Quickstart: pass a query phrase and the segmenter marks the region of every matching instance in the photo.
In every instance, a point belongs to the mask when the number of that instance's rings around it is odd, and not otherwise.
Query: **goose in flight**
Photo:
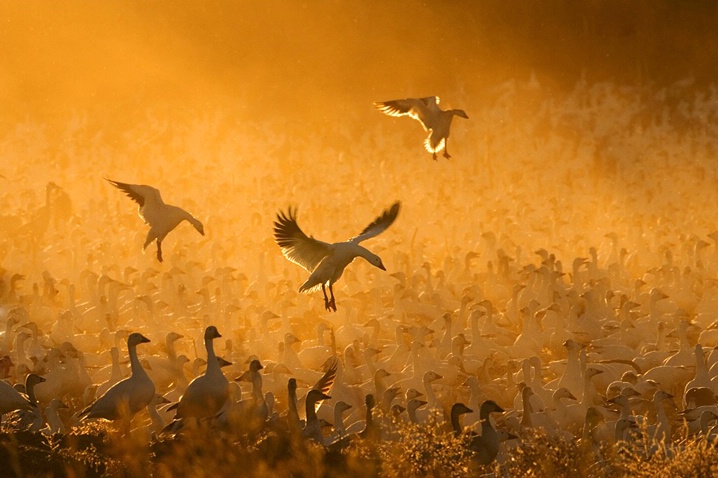
[[[165,204],[161,197],[159,189],[145,185],[136,185],[118,182],[105,178],[108,182],[122,191],[139,205],[139,215],[150,228],[145,242],[143,246],[143,250],[153,241],[157,241],[157,257],[159,262],[163,262],[161,244],[167,234],[177,227],[183,220],[187,220],[200,234],[204,235],[203,224],[189,213],[183,209],[176,206]]]
[[[463,110],[457,109],[443,110],[439,108],[439,97],[435,96],[420,98],[411,98],[381,102],[375,102],[374,106],[380,111],[390,116],[403,116],[407,115],[419,121],[429,134],[424,143],[427,151],[433,154],[433,159],[436,160],[436,153],[443,149],[445,158],[450,158],[447,145],[452,120],[455,115],[468,119],[468,115]]]
[[[375,267],[386,270],[380,257],[374,254],[358,243],[378,235],[385,230],[395,221],[400,209],[400,202],[397,201],[370,224],[358,235],[345,242],[329,243],[323,242],[305,234],[300,228],[297,222],[297,210],[290,207],[287,214],[280,211],[274,224],[274,232],[275,240],[281,249],[284,256],[291,261],[301,266],[311,273],[306,282],[300,286],[299,292],[308,293],[316,291],[320,288],[323,292],[326,310],[337,311],[332,286],[341,276],[346,266],[357,257],[362,257]],[[331,297],[327,298],[326,289],[328,285]]]

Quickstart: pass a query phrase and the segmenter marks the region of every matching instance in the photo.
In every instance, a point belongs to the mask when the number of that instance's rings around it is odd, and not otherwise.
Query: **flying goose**
[[[131,376],[118,382],[110,388],[92,404],[80,412],[78,416],[80,419],[103,418],[109,420],[116,420],[122,418],[130,418],[149,404],[155,395],[155,386],[140,363],[136,349],[137,345],[151,341],[139,333],[131,333],[127,339],[131,368]]]
[[[299,287],[299,292],[311,293],[319,289],[323,291],[326,310],[337,311],[332,286],[341,276],[346,266],[357,257],[362,257],[376,267],[386,270],[380,257],[359,245],[360,242],[378,235],[389,227],[396,219],[400,209],[400,202],[397,201],[370,224],[358,235],[345,242],[329,243],[323,242],[305,234],[300,228],[297,222],[297,210],[290,207],[286,214],[280,211],[274,224],[274,230],[275,240],[281,249],[284,256],[291,261],[301,266],[311,273],[307,281]],[[329,287],[331,298],[327,297],[325,286]]]
[[[381,102],[375,102],[374,106],[380,111],[389,116],[403,116],[407,115],[419,121],[429,134],[424,143],[427,151],[433,154],[433,159],[436,160],[436,153],[443,149],[445,158],[450,158],[447,145],[450,132],[450,126],[454,115],[468,119],[468,115],[461,109],[441,110],[438,105],[440,101],[438,96],[431,96],[422,98],[411,98]]]
[[[139,205],[139,215],[150,227],[143,249],[144,249],[153,241],[157,241],[157,259],[162,262],[162,255],[161,244],[167,234],[177,227],[183,220],[187,220],[200,234],[204,235],[203,224],[182,208],[165,204],[161,197],[159,189],[145,185],[137,185],[118,182],[105,178],[108,182],[122,191]]]

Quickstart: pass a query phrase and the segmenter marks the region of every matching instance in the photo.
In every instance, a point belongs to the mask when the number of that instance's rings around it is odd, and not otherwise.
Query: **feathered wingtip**
[[[277,214],[277,218],[274,222],[274,233],[277,244],[282,248],[291,246],[291,240],[295,233],[300,230],[297,223],[297,208],[290,205],[288,208],[286,213],[280,210]]]

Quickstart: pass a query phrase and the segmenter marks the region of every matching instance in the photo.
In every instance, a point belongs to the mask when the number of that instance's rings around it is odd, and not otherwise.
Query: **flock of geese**
[[[718,234],[692,241],[692,263],[681,269],[667,252],[663,265],[639,280],[629,270],[628,253],[613,235],[611,259],[601,264],[596,250],[566,266],[547,250],[537,250],[538,263],[520,264],[495,245],[495,238],[485,235],[488,271],[479,277],[471,271],[471,253],[462,264],[447,264],[439,276],[427,264],[420,272],[392,272],[396,283],[389,306],[367,294],[366,303],[378,302],[386,313],[365,315],[361,306],[337,310],[333,286],[356,256],[385,271],[381,258],[359,244],[386,231],[397,219],[402,206],[397,201],[348,242],[328,243],[307,235],[298,225],[296,208],[277,213],[273,238],[284,256],[310,273],[299,292],[322,292],[328,317],[317,321],[316,337],[299,339],[288,311],[255,310],[245,323],[234,324],[232,307],[218,311],[203,279],[202,303],[188,305],[179,278],[193,273],[172,268],[161,274],[126,270],[122,281],[89,273],[84,276],[90,299],[78,305],[71,285],[60,302],[58,285],[50,275],[27,296],[16,294],[21,277],[13,276],[0,291],[6,326],[0,342],[0,378],[0,410],[6,430],[61,434],[84,421],[99,419],[114,421],[126,433],[141,429],[153,437],[180,436],[200,427],[255,438],[269,433],[286,434],[337,452],[356,442],[382,443],[402,440],[401,427],[436,424],[465,442],[466,452],[477,465],[489,465],[537,429],[551,438],[574,440],[599,453],[602,444],[644,443],[646,455],[679,446],[687,436],[718,437],[718,326],[707,311],[718,305],[718,286],[705,278],[718,271]],[[156,241],[158,262],[162,262],[162,240],[185,219],[203,236],[204,225],[184,209],[164,203],[157,188],[106,180],[139,204],[139,214],[150,228],[143,248]],[[437,97],[376,102],[377,109],[392,116],[410,115],[430,131],[425,146],[432,155],[446,148],[452,116],[468,117],[462,110],[440,110]],[[193,324],[174,331],[175,322],[163,321],[164,337],[148,333],[144,314],[163,308],[184,309]],[[223,270],[213,279],[236,294],[231,270]],[[217,346],[221,327],[233,326],[223,347]],[[487,290],[504,292],[505,304],[487,297]],[[202,339],[204,351],[197,352],[193,339]],[[278,304],[284,285],[275,283]],[[80,333],[97,327],[101,334]]]

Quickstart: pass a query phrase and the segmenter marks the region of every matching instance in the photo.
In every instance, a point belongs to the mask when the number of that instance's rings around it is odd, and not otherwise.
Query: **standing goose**
[[[287,214],[280,211],[274,224],[275,241],[280,247],[285,257],[296,264],[301,266],[311,273],[307,281],[299,288],[299,292],[313,292],[321,288],[324,296],[326,310],[337,311],[332,286],[341,276],[346,266],[357,257],[362,257],[375,267],[386,270],[380,257],[358,244],[363,241],[376,236],[388,228],[396,219],[400,209],[400,202],[397,201],[370,224],[358,235],[345,242],[340,242],[329,244],[307,236],[299,227],[297,221],[297,211],[290,207]],[[331,297],[327,297],[325,286],[328,286]]]
[[[181,419],[191,417],[198,418],[214,417],[229,397],[229,383],[222,370],[213,348],[213,340],[221,337],[216,327],[211,325],[205,329],[204,340],[207,353],[207,367],[205,373],[197,377],[189,383],[185,392],[178,402],[175,420],[169,426],[173,431],[177,431],[176,422]]]
[[[118,182],[105,178],[108,182],[122,191],[139,205],[139,215],[150,227],[143,249],[144,249],[153,241],[157,241],[157,259],[162,262],[162,255],[161,244],[165,237],[183,221],[187,220],[200,234],[204,235],[203,224],[182,208],[165,204],[161,197],[159,190],[153,187],[145,185],[136,185]]]
[[[29,431],[36,432],[43,428],[45,423],[37,402],[34,389],[36,385],[45,381],[45,379],[35,373],[31,373],[26,376],[24,389],[26,397],[34,406],[31,410],[21,409],[14,411],[12,415],[6,420],[6,424],[10,425],[14,431]]]
[[[380,111],[389,116],[403,116],[407,115],[419,121],[429,134],[424,143],[427,151],[433,154],[433,159],[436,160],[436,153],[443,149],[445,158],[450,158],[448,151],[448,139],[452,120],[455,115],[468,119],[468,115],[461,109],[441,110],[438,105],[440,101],[438,96],[431,96],[422,98],[411,98],[381,102],[375,102],[374,106]]]
[[[481,465],[487,465],[494,461],[499,452],[500,442],[500,436],[491,423],[490,418],[490,414],[496,412],[505,412],[502,408],[491,399],[482,403],[480,410],[481,430],[481,435],[473,435],[469,444],[469,448],[475,453],[474,459]]]
[[[148,405],[155,395],[155,386],[140,363],[136,349],[138,344],[151,342],[140,333],[131,333],[128,338],[128,347],[131,369],[131,376],[118,382],[110,388],[92,404],[78,414],[80,419],[103,418],[109,420],[117,420],[121,418],[130,418]]]
[[[35,406],[29,399],[3,380],[0,380],[0,416],[6,413],[16,410],[33,410]]]

